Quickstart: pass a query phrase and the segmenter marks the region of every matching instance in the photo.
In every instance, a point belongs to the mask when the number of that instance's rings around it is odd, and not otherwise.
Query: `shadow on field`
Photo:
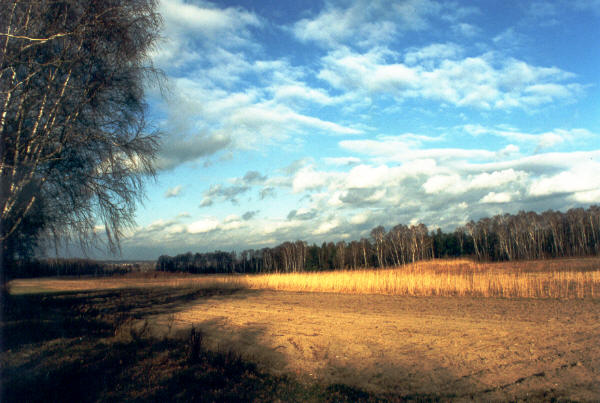
[[[205,350],[200,337],[190,335],[180,338],[153,335],[147,323],[138,321],[145,316],[170,312],[190,300],[201,300],[204,296],[236,292],[231,290],[138,289],[120,291],[6,296],[2,304],[2,318],[1,391],[0,400],[4,402],[45,401],[77,402],[98,401],[240,401],[268,400],[270,396],[284,396],[296,387],[293,382],[258,372],[253,364],[242,361],[238,355],[229,350],[215,353]]]
[[[394,309],[382,304],[385,297],[359,297],[322,294],[281,293],[246,290],[239,293],[213,298],[198,306],[193,301],[178,314],[180,329],[189,329],[193,325],[202,330],[207,346],[215,352],[226,346],[273,375],[294,374],[294,378],[305,384],[318,386],[332,401],[381,399],[388,401],[505,401],[509,400],[546,401],[569,398],[571,392],[559,385],[565,372],[560,365],[539,363],[532,360],[532,353],[515,354],[515,344],[509,351],[503,341],[492,336],[493,329],[503,329],[502,324],[491,321],[486,308],[505,309],[507,304],[473,299],[454,299],[436,298],[400,300]],[[538,352],[540,360],[555,360],[555,350],[551,348],[547,353]],[[518,310],[524,302],[508,304]],[[526,319],[539,310],[534,310],[520,317]],[[465,308],[472,317],[462,320]],[[376,304],[377,308],[365,308],[368,303]],[[400,320],[389,321],[396,313]],[[578,385],[584,386],[584,379],[578,379]],[[518,339],[519,331],[512,335]],[[527,301],[527,306],[536,302]]]
[[[7,296],[2,302],[0,366],[0,402],[25,402],[181,401],[186,402],[307,401],[319,402],[440,401],[468,399],[493,400],[495,391],[486,391],[479,385],[470,384],[469,379],[459,377],[424,355],[417,371],[384,362],[380,368],[362,368],[354,363],[340,363],[331,356],[326,369],[312,378],[263,370],[247,359],[259,355],[283,366],[288,357],[276,348],[264,344],[266,329],[259,325],[231,327],[219,319],[205,321],[183,329],[171,329],[170,323],[153,328],[154,324],[145,319],[152,317],[168,317],[193,301],[195,306],[207,299],[246,299],[248,294],[239,290],[155,288]],[[366,391],[357,380],[366,376],[386,386],[387,392]],[[216,338],[217,346],[209,346],[209,334]],[[533,401],[546,399],[530,397]]]
[[[92,402],[119,401],[243,402],[248,401],[322,401],[327,402],[382,401],[382,397],[368,394],[360,390],[340,385],[305,384],[288,375],[274,375],[258,369],[255,364],[244,360],[223,341],[217,351],[205,348],[202,331],[196,329],[159,335],[152,330],[145,317],[174,312],[183,304],[193,300],[198,304],[203,298],[220,295],[243,299],[235,290],[159,289],[141,289],[6,296],[2,302],[0,369],[0,402]],[[255,344],[260,331],[253,329],[239,332],[238,337],[249,344]]]
[[[235,293],[240,290],[212,289],[185,289],[165,288],[143,289],[138,288],[106,291],[94,291],[5,296],[3,307],[2,335],[0,351],[18,348],[23,345],[31,343],[40,343],[59,338],[91,337],[95,338],[113,336],[116,328],[131,320],[141,319],[147,316],[175,312],[183,305],[191,301],[201,302],[203,297]]]
[[[281,374],[292,373],[299,382],[305,385],[315,385],[320,391],[317,401],[340,402],[381,401],[402,402],[418,402],[487,399],[498,391],[473,384],[469,378],[458,376],[445,366],[429,357],[420,357],[414,366],[408,369],[382,358],[380,365],[374,366],[367,366],[358,359],[343,363],[334,357],[335,352],[329,351],[330,357],[325,357],[327,364],[311,375],[307,369],[290,371],[288,365],[290,360],[295,358],[283,353],[282,345],[275,347],[264,342],[269,331],[264,327],[256,325],[230,327],[223,319],[212,319],[193,324],[208,337],[211,351],[221,351],[223,345],[272,374]],[[302,350],[303,360],[309,360],[318,354],[313,347],[297,343],[293,347]],[[304,399],[291,399],[296,402]]]

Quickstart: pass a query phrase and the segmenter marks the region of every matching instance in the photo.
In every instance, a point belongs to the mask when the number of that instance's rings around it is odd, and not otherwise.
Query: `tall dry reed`
[[[436,261],[421,262],[397,268],[380,270],[341,271],[321,273],[300,273],[247,276],[237,281],[249,288],[297,291],[403,295],[416,296],[470,296],[493,297],[554,298],[583,298],[600,296],[600,265],[596,264],[596,270],[576,270],[573,266],[566,270],[548,270],[538,271],[532,270],[532,265],[520,264],[511,267],[510,264],[487,264],[477,263],[466,260],[434,260]]]
[[[540,261],[489,263],[480,263],[464,259],[454,260],[435,260],[416,263],[397,268],[348,271],[291,273],[279,274],[194,276],[190,275],[166,275],[155,278],[117,277],[98,279],[33,279],[12,281],[11,288],[13,292],[25,292],[104,289],[135,287],[188,287],[213,288],[240,288],[316,292],[421,296],[467,296],[521,298],[600,298],[600,258],[581,258]]]

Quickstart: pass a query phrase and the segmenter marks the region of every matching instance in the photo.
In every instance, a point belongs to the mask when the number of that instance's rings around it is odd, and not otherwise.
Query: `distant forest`
[[[550,210],[540,214],[533,212],[520,212],[515,215],[505,214],[470,222],[448,234],[440,230],[430,231],[424,224],[412,225],[396,225],[387,231],[382,225],[372,229],[369,237],[351,241],[325,242],[320,246],[303,241],[285,242],[273,248],[251,249],[239,253],[218,251],[207,253],[185,253],[173,257],[164,255],[158,258],[156,268],[161,271],[200,273],[261,273],[359,269],[398,266],[426,259],[456,257],[472,257],[480,261],[506,261],[598,255],[600,251],[600,207],[595,205],[585,209],[581,208],[571,209],[564,213]]]

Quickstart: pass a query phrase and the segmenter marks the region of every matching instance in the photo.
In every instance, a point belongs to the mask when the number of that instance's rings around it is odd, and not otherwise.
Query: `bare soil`
[[[553,400],[600,401],[600,300],[512,299],[456,297],[414,297],[243,290],[232,294],[216,295],[189,302],[173,313],[155,315],[151,322],[177,328],[197,326],[204,332],[206,343],[216,349],[232,348],[274,374],[293,373],[306,382],[347,385],[372,393],[422,399],[497,401],[517,400],[548,401]]]

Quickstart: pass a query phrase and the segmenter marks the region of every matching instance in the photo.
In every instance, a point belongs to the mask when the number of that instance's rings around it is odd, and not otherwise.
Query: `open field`
[[[11,284],[12,293],[16,293],[88,290],[99,289],[166,287],[233,288],[297,291],[420,296],[459,296],[537,298],[600,298],[600,258],[578,258],[521,262],[479,263],[464,259],[454,260],[436,260],[417,263],[393,269],[248,275],[218,275],[204,276],[156,272],[152,275],[140,275],[82,280],[78,279],[53,278],[14,280]]]
[[[163,274],[95,279],[42,279],[14,280],[2,325],[3,342],[1,358],[3,388],[11,384],[13,391],[3,391],[4,401],[22,401],[23,393],[40,390],[39,397],[62,396],[61,387],[76,382],[91,383],[92,392],[82,391],[74,397],[90,401],[133,399],[154,400],[177,395],[176,400],[195,400],[200,393],[206,400],[363,401],[391,400],[496,401],[518,400],[539,401],[563,400],[600,401],[600,304],[598,278],[600,258],[517,263],[479,264],[463,260],[427,262],[394,270],[251,276],[192,276]],[[194,352],[190,362],[190,328],[200,329],[202,353]]]
[[[531,399],[535,401],[548,401],[554,398],[598,402],[600,395],[600,300],[536,300],[460,297],[416,297],[270,291],[242,291],[229,295],[216,296],[192,302],[170,317],[158,315],[152,321],[165,325],[170,320],[182,329],[196,323],[206,333],[208,346],[231,345],[244,356],[276,374],[293,373],[310,382],[342,383],[368,392],[431,398],[493,400]]]

